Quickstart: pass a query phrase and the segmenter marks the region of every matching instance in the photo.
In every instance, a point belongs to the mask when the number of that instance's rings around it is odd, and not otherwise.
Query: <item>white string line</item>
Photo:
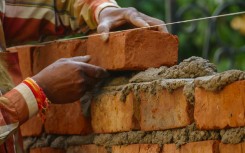
[[[182,23],[186,23],[191,22],[204,20],[216,18],[231,16],[245,14],[245,11],[243,11],[239,12],[231,13],[219,15],[206,17],[193,19],[180,21],[175,22],[167,23],[151,26],[146,27],[142,27],[131,29],[123,30],[119,31],[109,32],[109,34],[113,34],[118,33],[129,31],[142,29],[155,28],[153,27],[164,26],[178,24]],[[58,39],[58,40],[51,41],[40,43],[42,44],[46,44],[56,42],[60,42],[69,40],[80,39],[91,37],[97,36],[101,36],[105,34],[102,33],[100,34],[94,34],[86,36],[83,36],[71,38]]]

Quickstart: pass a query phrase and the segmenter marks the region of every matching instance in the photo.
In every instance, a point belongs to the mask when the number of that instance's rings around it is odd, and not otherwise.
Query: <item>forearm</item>
[[[37,102],[32,92],[25,84],[22,83],[1,97],[0,98],[0,144],[16,131],[19,126],[30,118],[34,115],[37,114],[38,110]]]

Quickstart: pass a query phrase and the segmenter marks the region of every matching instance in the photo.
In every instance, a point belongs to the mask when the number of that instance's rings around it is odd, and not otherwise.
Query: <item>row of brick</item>
[[[155,144],[137,144],[121,146],[113,146],[111,152],[114,153],[244,153],[245,151],[245,143],[235,144],[227,144],[219,143],[219,141],[214,141],[213,140],[209,141],[195,142],[189,143],[184,145],[177,149],[175,144],[165,144],[162,149],[159,145]],[[66,150],[62,149],[46,148],[38,148],[32,149],[31,148],[30,153],[79,153],[107,153],[107,151],[104,147],[100,146],[98,146],[91,144],[93,145],[86,145],[70,147]]]
[[[119,33],[115,33],[110,35],[108,42],[103,42],[99,36],[91,36],[86,40],[75,40],[55,42],[48,44],[36,46],[23,46],[11,48],[7,49],[12,52],[18,52],[20,67],[22,72],[23,78],[34,75],[47,66],[59,59],[64,58],[78,56],[91,55],[92,57],[90,63],[96,65],[97,65],[109,70],[141,70],[146,69],[150,67],[158,67],[163,65],[168,66],[172,66],[176,64],[178,59],[178,38],[173,35],[156,31],[142,29],[144,30],[135,30]]]
[[[214,92],[208,91],[202,88],[197,87],[194,89],[195,103],[194,108],[188,101],[183,87],[178,88],[172,92],[168,92],[167,89],[161,89],[156,91],[156,93],[147,92],[141,91],[136,98],[133,93],[127,95],[125,102],[122,102],[120,97],[125,93],[122,92],[115,93],[113,92],[104,93],[92,103],[92,126],[95,133],[109,133],[126,131],[137,130],[148,131],[172,129],[184,127],[194,122],[195,122],[198,129],[205,130],[223,129],[229,127],[238,127],[245,126],[245,120],[244,116],[245,110],[244,106],[245,100],[245,95],[241,92],[245,90],[245,81],[238,81],[226,86],[223,90]],[[140,96],[140,102],[136,99]]]
[[[165,89],[157,90],[157,92],[153,94],[149,92],[139,92],[140,102],[137,98],[131,91],[127,96],[123,103],[121,99],[123,93],[121,92],[116,93],[110,92],[102,94],[92,102],[91,115],[92,120],[83,116],[80,102],[76,102],[71,104],[61,105],[51,105],[49,110],[47,112],[47,118],[44,124],[44,128],[41,120],[37,117],[32,119],[22,126],[21,128],[23,136],[39,136],[45,130],[46,133],[51,134],[86,134],[91,132],[100,133],[112,133],[125,131],[138,130],[149,131],[182,128],[195,122],[198,129],[204,130],[223,129],[229,127],[238,127],[245,126],[245,121],[244,117],[245,111],[244,105],[245,101],[245,96],[242,91],[245,91],[245,80],[241,81],[238,81],[226,86],[223,90],[215,92],[208,91],[202,88],[195,88],[195,106],[191,105],[186,99],[186,96],[182,87],[179,88],[170,93]]]

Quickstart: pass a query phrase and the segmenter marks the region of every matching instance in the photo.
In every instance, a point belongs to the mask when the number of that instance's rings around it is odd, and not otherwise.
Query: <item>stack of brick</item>
[[[32,153],[101,153],[217,153],[245,153],[245,72],[234,70],[216,74],[215,66],[202,58],[192,57],[176,65],[178,53],[178,39],[173,35],[147,30],[134,30],[128,32],[111,35],[109,41],[104,43],[97,37],[91,37],[87,40],[79,40],[53,43],[43,46],[30,46],[17,48],[20,58],[20,62],[22,66],[29,62],[28,69],[22,69],[23,78],[35,74],[56,60],[63,57],[69,57],[88,54],[92,56],[91,63],[105,68],[112,71],[130,70],[131,75],[106,80],[103,87],[93,93],[90,117],[84,115],[81,102],[63,105],[51,105],[44,123],[36,116],[21,127],[22,134],[25,138],[25,147]],[[144,70],[148,70],[134,74],[133,70]]]

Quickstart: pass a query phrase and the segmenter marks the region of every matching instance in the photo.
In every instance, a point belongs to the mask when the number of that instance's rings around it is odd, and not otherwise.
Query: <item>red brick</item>
[[[86,55],[87,46],[86,44],[86,40],[70,40],[72,41],[53,42],[54,43],[43,45],[45,46],[36,47],[34,52],[33,55],[33,73],[35,74],[39,72],[44,68],[51,64],[57,60],[61,58],[67,58],[71,57],[78,56]]]
[[[91,109],[92,123],[93,131],[96,133],[109,133],[127,131],[132,131],[130,130],[137,128],[135,127],[134,118],[134,98],[132,93],[130,93],[127,97],[125,102],[121,101],[120,99],[121,93],[113,94],[115,93],[105,93],[101,95],[100,96],[100,97],[95,100],[93,100]]]
[[[90,121],[89,119],[84,117],[81,107],[80,102],[74,102],[76,103],[66,104],[52,104],[46,114],[45,128],[45,132],[49,134],[86,134],[90,132],[91,132],[91,126]]]
[[[92,145],[85,145],[77,146],[73,146],[68,148],[66,153],[107,153],[107,149],[106,151],[105,147],[95,145],[91,144]]]
[[[141,70],[146,69],[150,67],[159,67],[163,65],[167,66],[171,66],[177,64],[178,54],[178,39],[176,36],[166,33],[150,30],[140,29],[142,30],[132,30],[125,32],[115,33],[110,35],[108,42],[104,42],[99,36],[93,36],[89,37],[88,42],[88,50],[87,54],[92,55],[92,59],[90,63],[103,67],[109,70]]]
[[[238,81],[226,86],[222,91],[216,92],[207,91],[201,88],[196,88],[195,91],[195,105],[194,116],[196,123],[197,127],[200,129],[222,129],[228,127],[236,127],[245,126],[245,116],[244,118],[245,110],[245,93],[244,95],[245,87],[245,81]]]
[[[17,85],[23,80],[22,77],[21,70],[20,70],[18,54],[17,52],[0,52],[0,61],[4,61],[3,65],[7,71],[12,80],[15,85]]]
[[[43,124],[41,119],[39,118],[41,117],[35,116],[34,116],[20,127],[22,136],[26,137],[31,136],[41,136],[43,129]]]
[[[30,149],[30,153],[65,153],[65,150],[59,149],[50,148],[46,147],[48,148],[38,148]]]
[[[220,153],[245,153],[245,142],[237,144],[226,144],[220,143],[219,147]]]
[[[191,114],[191,113],[193,109],[187,101],[185,96],[183,93],[183,87],[176,90],[175,90],[171,93],[169,92],[165,89],[157,91],[156,94],[154,94],[147,92],[141,92],[140,115],[140,124],[141,130],[146,131],[161,130],[177,128],[184,127],[192,123],[193,119],[193,114]]]
[[[9,51],[14,52],[18,52],[19,63],[21,72],[22,74],[22,78],[24,79],[33,75],[32,68],[32,58],[33,50],[38,46],[28,45],[23,45],[25,46],[20,46],[8,48]]]
[[[132,144],[134,145],[120,146],[113,146],[112,149],[112,153],[160,153],[160,149],[159,145],[155,144]]]
[[[183,145],[178,149],[177,149],[175,144],[166,144],[164,145],[162,153],[219,153],[219,142],[217,141],[212,140],[208,141],[194,142]]]
[[[181,153],[181,149],[177,149],[176,144],[165,144],[163,148],[162,153]]]

